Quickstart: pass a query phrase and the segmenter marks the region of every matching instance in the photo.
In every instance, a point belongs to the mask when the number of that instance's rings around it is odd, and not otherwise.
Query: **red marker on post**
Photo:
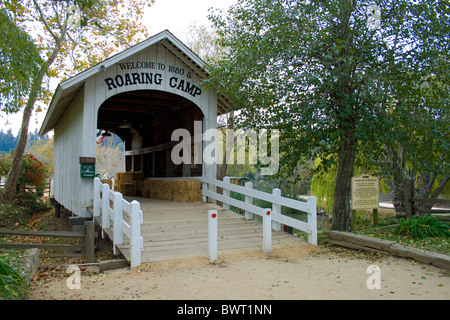
[[[263,218],[263,250],[266,254],[270,254],[271,253],[272,245],[271,224],[272,218],[270,209],[266,209],[266,214]]]
[[[217,260],[217,237],[218,233],[217,226],[217,210],[209,210],[208,213],[208,248],[210,261],[214,261]]]

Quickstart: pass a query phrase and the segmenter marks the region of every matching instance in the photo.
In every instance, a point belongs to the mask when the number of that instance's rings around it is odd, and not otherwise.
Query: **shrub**
[[[31,154],[25,153],[23,157],[22,165],[19,176],[17,187],[18,190],[23,190],[27,187],[35,188],[37,193],[41,193],[45,190],[46,186],[47,178],[47,170],[45,166],[37,159]],[[6,176],[9,170],[11,164],[12,154],[11,156],[0,159],[0,175]]]
[[[436,218],[430,215],[426,215],[421,217],[415,216],[411,218],[407,219],[400,219],[399,224],[394,232],[395,234],[400,235],[400,234],[409,236],[416,239],[422,239],[426,237],[450,237],[450,226],[448,225],[441,219]]]

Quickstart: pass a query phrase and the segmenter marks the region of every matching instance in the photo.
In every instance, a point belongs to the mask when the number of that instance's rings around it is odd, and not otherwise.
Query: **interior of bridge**
[[[192,137],[194,133],[194,121],[203,121],[203,115],[201,111],[193,102],[175,94],[153,90],[140,90],[121,93],[111,97],[104,102],[99,109],[98,116],[97,128],[117,135],[124,141],[125,149],[125,170],[129,172],[143,172],[145,178],[160,177],[175,177],[202,176],[202,164],[185,164],[175,165],[171,159],[171,151],[176,142],[171,141],[172,132],[176,129],[181,128],[188,129]]]

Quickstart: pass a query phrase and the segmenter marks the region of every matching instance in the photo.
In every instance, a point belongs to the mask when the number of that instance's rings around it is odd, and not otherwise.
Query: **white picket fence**
[[[307,202],[295,200],[281,196],[281,189],[274,189],[272,194],[255,190],[254,191],[252,182],[247,182],[244,187],[230,183],[230,179],[226,176],[222,181],[204,177],[202,179],[202,188],[203,200],[206,201],[206,197],[222,202],[225,209],[229,209],[230,204],[245,211],[245,217],[251,219],[253,214],[260,215],[263,219],[263,250],[268,253],[271,249],[271,229],[277,230],[281,230],[281,224],[287,225],[304,232],[308,233],[308,242],[317,246],[317,219],[316,198],[313,196],[307,196]],[[281,206],[292,208],[307,213],[307,222],[296,219],[286,216],[281,213]],[[263,208],[253,205],[253,198],[261,199],[272,203],[272,208]],[[230,197],[230,191],[232,191],[245,195],[245,202]],[[219,194],[215,191],[217,187],[223,188],[223,193]]]
[[[130,249],[130,265],[132,268],[141,264],[141,252],[143,249],[143,239],[141,235],[141,224],[143,221],[143,214],[140,208],[140,204],[135,199],[131,203],[123,199],[122,193],[111,190],[108,184],[102,184],[99,178],[94,178],[94,193],[93,204],[94,218],[99,217],[102,219],[97,219],[102,229],[103,236],[106,228],[112,231],[113,245],[114,254],[117,254],[117,245],[124,244],[124,235],[129,239]]]

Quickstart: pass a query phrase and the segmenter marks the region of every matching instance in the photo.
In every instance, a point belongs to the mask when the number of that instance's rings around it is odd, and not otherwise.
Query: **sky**
[[[186,40],[186,33],[187,27],[191,24],[210,26],[210,23],[207,17],[209,8],[213,7],[227,10],[231,5],[235,4],[238,0],[156,0],[154,4],[145,11],[145,23],[151,36],[167,29],[178,38],[182,42]],[[13,134],[17,136],[22,120],[22,112],[8,117],[2,113],[0,119],[0,130],[7,131],[10,127]],[[34,112],[30,120],[29,131],[34,132],[36,128],[39,131],[45,116],[46,110],[37,114]]]

